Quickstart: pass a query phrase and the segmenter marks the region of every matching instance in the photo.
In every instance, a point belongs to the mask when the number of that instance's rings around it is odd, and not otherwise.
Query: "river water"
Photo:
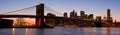
[[[0,35],[120,35],[120,28],[98,28],[92,27],[94,28],[80,27],[71,28],[69,27],[56,27],[54,28],[47,28],[43,29],[29,28],[8,28],[0,29]]]

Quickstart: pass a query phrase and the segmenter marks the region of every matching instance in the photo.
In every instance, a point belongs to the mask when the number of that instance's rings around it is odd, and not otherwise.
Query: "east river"
[[[47,28],[43,29],[31,28],[0,28],[0,35],[120,35],[120,28],[110,28],[104,27],[100,28],[94,27],[77,27],[73,28],[69,27],[55,27],[53,28]]]

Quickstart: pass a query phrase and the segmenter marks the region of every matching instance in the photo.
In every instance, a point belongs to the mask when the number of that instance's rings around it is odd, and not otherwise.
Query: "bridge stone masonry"
[[[36,27],[44,28],[43,27],[45,26],[44,21],[44,4],[43,3],[41,4],[36,6]]]

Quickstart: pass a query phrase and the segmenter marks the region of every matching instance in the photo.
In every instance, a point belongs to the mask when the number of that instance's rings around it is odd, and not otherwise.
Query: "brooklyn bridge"
[[[69,19],[76,20],[78,19],[70,18],[66,18],[59,16],[45,16],[44,13],[44,9],[46,8],[53,12],[57,12],[53,10],[46,7],[45,7],[43,3],[42,3],[40,4],[39,4],[35,6],[22,9],[9,12],[0,14],[0,18],[35,18],[36,22],[35,26],[38,27],[44,27],[44,19],[50,18],[57,19],[64,19],[68,20]],[[10,14],[11,15],[6,15],[6,14],[12,13],[23,10],[31,8],[34,8],[32,7],[36,7],[36,15],[18,15],[16,14],[12,15]]]

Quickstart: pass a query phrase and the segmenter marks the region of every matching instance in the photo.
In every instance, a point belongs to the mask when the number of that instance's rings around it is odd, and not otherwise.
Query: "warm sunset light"
[[[120,35],[120,18],[119,14],[120,8],[119,9],[120,5],[120,0],[0,0],[0,35]]]
[[[35,25],[35,19],[34,18],[14,18],[13,20],[14,20],[13,26],[19,26],[20,24],[21,26],[34,26]],[[23,19],[22,21],[21,19]],[[19,19],[19,20],[18,20]],[[21,20],[21,21],[20,21]],[[19,22],[18,22],[19,21]],[[21,24],[22,24],[22,25]]]

